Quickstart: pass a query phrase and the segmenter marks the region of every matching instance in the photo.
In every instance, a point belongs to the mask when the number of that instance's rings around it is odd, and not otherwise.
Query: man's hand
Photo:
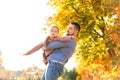
[[[75,36],[71,36],[71,39],[74,40],[80,40]]]

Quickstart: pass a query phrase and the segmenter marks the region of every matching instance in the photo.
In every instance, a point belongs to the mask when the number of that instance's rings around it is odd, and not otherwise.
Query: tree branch
[[[100,37],[104,37],[98,33],[95,29],[93,29],[96,34]]]
[[[76,8],[72,5],[73,10],[74,9],[77,14],[80,14]]]

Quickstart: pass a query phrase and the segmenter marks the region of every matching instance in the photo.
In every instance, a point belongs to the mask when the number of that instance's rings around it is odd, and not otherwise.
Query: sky
[[[11,70],[21,70],[33,65],[35,65],[40,68],[45,68],[45,66],[42,62],[42,58],[41,60],[42,54],[42,50],[40,50],[36,52],[35,53],[28,56],[24,56],[20,55],[23,54],[38,44],[42,41],[45,35],[44,31],[42,31],[42,28],[45,27],[45,23],[46,18],[54,13],[54,11],[51,7],[46,4],[48,0],[0,0],[0,50],[2,53],[3,63],[2,65],[6,68],[4,69]]]

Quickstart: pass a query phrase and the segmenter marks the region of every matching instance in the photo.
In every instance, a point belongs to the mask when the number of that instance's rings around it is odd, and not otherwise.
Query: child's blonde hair
[[[49,29],[50,32],[50,29],[55,28],[57,28],[59,33],[59,27],[57,26],[51,26]]]

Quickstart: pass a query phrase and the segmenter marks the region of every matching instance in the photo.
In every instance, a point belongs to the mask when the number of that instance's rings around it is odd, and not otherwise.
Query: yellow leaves
[[[100,46],[101,50],[105,50],[106,48],[105,44],[100,44]]]
[[[104,60],[100,59],[97,59],[93,62],[95,63],[90,63],[89,65],[82,67],[80,65],[78,69],[77,67],[77,72],[82,76],[83,80],[86,80],[88,78],[85,76],[90,76],[95,80],[99,80],[97,79],[102,80],[109,80],[107,79],[112,80],[115,78],[119,76],[120,70],[119,72],[120,67],[119,70],[117,65],[117,68],[116,66],[113,68],[111,68],[110,64],[111,66],[110,62],[111,63],[109,60],[105,60],[105,63]],[[115,70],[117,70],[118,68],[118,71]]]
[[[88,24],[87,25],[87,26],[92,24],[94,21],[95,20],[90,19],[92,20],[89,20]]]
[[[91,77],[91,73],[94,80],[98,80],[99,77],[99,80],[103,80],[101,79],[105,80],[109,80],[108,79],[112,80],[120,75],[117,75],[120,73],[119,69],[120,71],[120,65],[119,65],[112,67],[111,68],[112,64],[111,65],[112,61],[113,60],[107,59],[100,58],[96,59],[88,64],[88,65],[83,66],[83,64],[81,64],[77,67],[77,71],[81,76],[82,74],[82,78],[85,78],[82,80],[86,80],[87,78],[85,77],[90,75]]]
[[[51,24],[55,24],[59,26],[60,28],[60,30],[62,30],[60,34],[63,34],[69,22],[74,21],[76,21],[80,23],[81,27],[81,31],[79,37],[80,39],[78,43],[77,43],[78,45],[75,53],[77,58],[76,60],[79,66],[78,65],[77,70],[79,74],[83,74],[84,77],[90,75],[91,72],[94,76],[94,80],[97,80],[98,78],[106,80],[108,80],[108,77],[117,74],[113,71],[115,70],[111,71],[112,70],[111,65],[112,67],[111,60],[108,60],[104,61],[104,59],[108,58],[107,50],[109,46],[110,48],[111,46],[111,37],[113,40],[112,44],[116,43],[118,46],[118,42],[120,39],[119,35],[115,32],[117,30],[116,27],[115,28],[117,16],[115,15],[111,16],[112,13],[114,12],[110,13],[111,11],[107,10],[112,8],[106,5],[113,3],[108,1],[110,0],[105,1],[107,0],[50,0],[55,7],[57,7],[57,13],[50,17],[49,20]],[[119,15],[119,20],[120,18],[120,6],[114,8],[116,11],[117,15]],[[120,42],[119,41],[119,46],[120,46]],[[114,73],[109,73],[109,72],[113,72]],[[104,44],[107,43],[108,45]],[[110,37],[110,38],[107,37],[111,36]],[[116,0],[111,0],[114,1]],[[106,64],[108,65],[105,65]]]
[[[76,8],[80,6],[79,5],[76,7],[76,2],[78,5],[79,0],[72,1],[70,0],[59,0],[61,1],[57,0],[53,0],[55,1],[51,0],[50,3],[54,3],[51,5],[55,5],[57,7],[56,11],[57,9],[57,12],[54,16],[53,14],[54,18],[50,19],[52,18],[49,18],[49,22],[51,19],[51,24],[55,23],[61,25],[59,26],[64,25],[66,25],[70,22],[74,20],[74,21],[78,21],[78,17],[75,17],[75,10],[72,10],[74,9],[70,6],[74,6],[77,10],[78,9],[80,8]]]
[[[118,76],[119,74],[116,73],[116,71],[110,71],[105,73],[103,73],[105,74],[101,76],[101,78],[105,79],[109,80],[108,79],[112,80]]]
[[[119,34],[115,33],[111,33],[110,36],[112,40],[112,44],[117,44],[115,45],[119,46],[119,42],[117,41],[120,41],[120,38]]]
[[[120,5],[118,5],[115,9],[116,14],[118,15],[118,19],[120,19]]]
[[[113,33],[115,34],[110,34],[111,38],[112,36],[115,41],[120,40],[120,39],[117,33]]]

